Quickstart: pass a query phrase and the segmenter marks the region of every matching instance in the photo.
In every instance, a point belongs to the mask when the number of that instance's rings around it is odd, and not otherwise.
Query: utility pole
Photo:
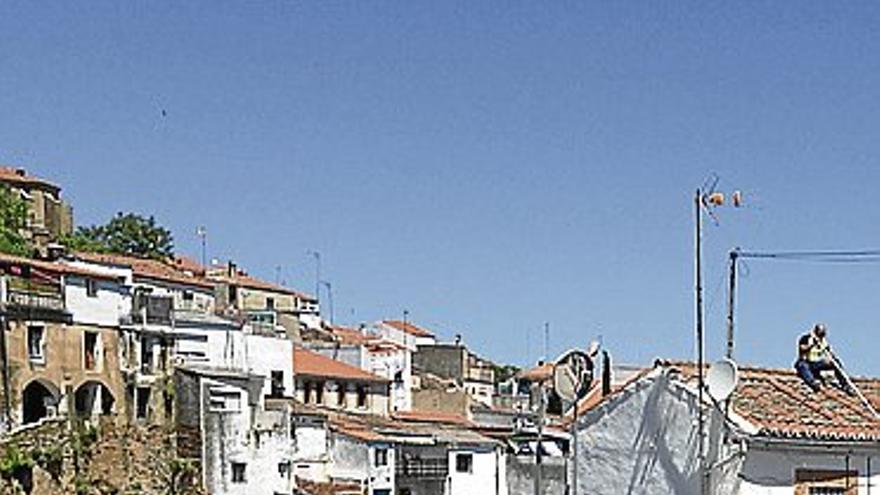
[[[729,293],[728,304],[727,327],[727,333],[726,356],[729,359],[733,359],[734,347],[734,318],[736,286],[737,266],[739,254],[739,249],[737,248],[730,251],[729,256]]]
[[[206,250],[206,244],[207,230],[205,226],[199,226],[196,230],[196,235],[200,238],[201,250],[201,263],[204,268],[207,269]]]
[[[328,298],[329,312],[329,319],[331,326],[334,322],[333,298],[332,291],[332,284],[328,281],[322,281],[321,283],[324,285],[327,291]]]
[[[696,306],[695,310],[697,351],[697,370],[698,402],[697,406],[698,426],[698,462],[700,482],[700,495],[707,495],[707,489],[704,436],[705,429],[703,407],[704,374],[703,370],[704,362],[704,342],[702,284],[701,249],[703,194],[702,190],[698,188],[695,195],[695,284]]]

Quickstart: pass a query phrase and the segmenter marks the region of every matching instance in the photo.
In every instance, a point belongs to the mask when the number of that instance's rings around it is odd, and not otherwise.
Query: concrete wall
[[[507,485],[503,459],[500,453],[493,448],[475,448],[453,447],[448,450],[449,471],[448,490],[449,495],[485,495],[490,494],[505,495]],[[460,455],[471,456],[472,463],[470,472],[459,472],[456,468],[456,458]],[[526,492],[514,492],[518,493],[528,493]]]
[[[239,288],[237,296],[238,300],[237,308],[246,311],[262,311],[267,310],[267,299],[272,298],[274,302],[274,310],[284,312],[294,312],[297,308],[296,297],[290,294],[247,288]]]
[[[247,334],[245,336],[247,371],[264,377],[265,383],[263,394],[268,395],[271,390],[271,371],[279,371],[283,372],[284,396],[292,397],[294,393],[293,358],[293,343],[289,340],[281,338]]]
[[[536,475],[534,456],[515,456],[511,455],[506,457],[506,473],[507,489],[511,495],[522,494],[534,494],[535,481]],[[566,465],[564,457],[542,458],[541,471],[542,476],[541,487],[541,495],[566,495]],[[579,491],[585,493],[593,493],[588,489]],[[627,493],[623,491],[618,493]]]
[[[117,327],[120,323],[120,318],[130,313],[131,307],[131,299],[126,288],[120,282],[102,279],[92,279],[98,288],[96,296],[88,296],[86,278],[68,275],[64,277],[64,286],[66,306],[72,317],[74,322],[86,324]]]
[[[303,415],[298,415],[293,419],[294,425],[295,450],[294,455],[294,469],[297,477],[319,482],[325,482],[329,480],[330,472],[329,466],[330,456],[329,435],[323,418]]]
[[[868,495],[869,491],[868,484],[869,480],[874,493],[880,485],[880,473],[878,467],[880,456],[880,446],[876,446],[871,450],[858,449],[854,454],[845,448],[799,448],[764,446],[751,444],[738,479],[730,492],[742,495],[789,495],[793,493],[796,471],[800,469],[823,471],[855,471],[858,475],[853,484],[856,488],[858,495]],[[869,478],[868,461],[869,457],[872,462]]]
[[[413,355],[413,368],[418,372],[426,372],[442,378],[457,380],[460,384],[465,376],[466,357],[467,351],[465,347],[452,345],[421,346]]]

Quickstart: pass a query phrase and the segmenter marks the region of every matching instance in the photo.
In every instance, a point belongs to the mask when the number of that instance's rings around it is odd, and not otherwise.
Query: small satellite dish
[[[705,382],[709,394],[717,401],[722,401],[727,399],[735,389],[738,381],[738,373],[736,364],[734,361],[725,358],[711,365],[706,377]]]

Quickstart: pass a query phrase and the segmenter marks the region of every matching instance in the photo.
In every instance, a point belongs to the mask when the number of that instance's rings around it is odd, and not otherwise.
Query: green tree
[[[26,201],[16,194],[7,186],[1,186],[0,191],[0,252],[22,256],[31,256],[32,248],[23,234],[27,226],[28,208]]]
[[[94,225],[86,227],[78,227],[74,233],[66,238],[64,242],[69,249],[76,251],[119,254],[160,259],[168,258],[174,254],[173,238],[171,232],[158,224],[153,216],[145,217],[137,214],[120,212],[104,225]]]

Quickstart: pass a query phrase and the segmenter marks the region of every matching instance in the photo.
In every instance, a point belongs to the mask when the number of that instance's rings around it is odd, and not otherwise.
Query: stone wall
[[[103,420],[96,423],[77,422],[60,419],[50,419],[14,431],[0,442],[0,495],[27,493],[34,495],[61,495],[160,494],[199,495],[198,467],[177,458],[174,453],[174,436],[167,430],[160,427],[120,426],[109,420]]]

